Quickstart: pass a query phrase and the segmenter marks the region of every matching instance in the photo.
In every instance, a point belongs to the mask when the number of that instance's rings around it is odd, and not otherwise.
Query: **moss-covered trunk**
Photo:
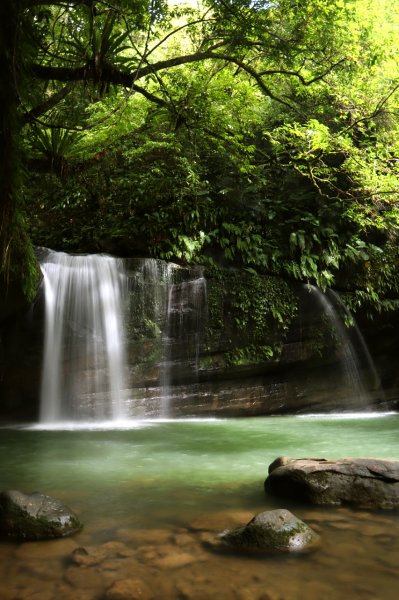
[[[38,280],[38,270],[31,243],[27,235],[22,210],[20,188],[22,173],[19,146],[18,81],[21,81],[21,37],[19,33],[20,25],[20,1],[0,3],[0,97],[1,115],[0,138],[0,313],[0,320],[33,298]]]

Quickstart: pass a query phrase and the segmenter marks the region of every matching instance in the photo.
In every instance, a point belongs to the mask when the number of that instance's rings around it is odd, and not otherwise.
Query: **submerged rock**
[[[14,490],[0,491],[0,535],[15,539],[28,540],[37,540],[64,537],[72,534],[81,529],[82,525],[76,515],[67,507],[54,498],[38,492],[28,494]]]
[[[137,578],[133,579],[125,579],[114,582],[105,594],[105,600],[151,600],[154,596],[152,591],[145,582]]]
[[[348,504],[363,508],[390,509],[399,509],[399,460],[365,459],[358,458],[333,460],[319,459],[296,459],[285,457],[279,457],[269,467],[269,475],[265,482],[265,491],[273,495],[289,499],[319,504],[333,505]]]
[[[257,514],[247,525],[226,531],[220,534],[219,538],[222,543],[237,550],[251,552],[270,552],[274,551],[287,552],[310,551],[319,545],[320,539],[317,533],[313,531],[310,527],[286,509],[279,509],[271,511],[267,511]]]

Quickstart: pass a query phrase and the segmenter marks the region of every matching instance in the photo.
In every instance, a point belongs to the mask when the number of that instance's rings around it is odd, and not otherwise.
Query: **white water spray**
[[[198,374],[201,339],[201,333],[204,327],[204,312],[207,294],[205,277],[201,276],[194,279],[173,283],[173,274],[168,279],[168,295],[167,299],[165,331],[163,336],[164,352],[161,376],[162,399],[161,408],[161,417],[170,417],[171,391],[171,379],[175,358],[173,354],[173,347],[177,357],[178,362]]]
[[[338,306],[340,307],[347,318],[351,322],[359,348],[363,357],[364,363],[370,378],[370,388],[373,390],[377,390],[384,400],[384,395],[381,387],[381,383],[370,352],[364,338],[350,310],[345,305],[338,293],[333,290],[329,289],[328,292],[333,298]]]
[[[324,312],[328,318],[340,344],[341,362],[344,378],[350,392],[350,396],[358,401],[361,405],[368,404],[369,399],[369,395],[364,385],[363,379],[361,375],[361,366],[359,357],[346,327],[344,323],[331,300],[318,287],[308,284],[309,291],[315,295]],[[368,360],[367,368],[373,372],[373,377],[377,377],[371,357],[364,340],[356,325],[355,329],[358,339],[361,340],[362,350]],[[353,317],[335,292],[329,291],[335,302],[344,310],[345,316],[355,324]]]
[[[44,279],[46,315],[44,355],[41,395],[40,422],[51,423],[67,420],[116,420],[124,418],[122,395],[125,385],[126,364],[123,334],[123,316],[128,286],[122,260],[105,255],[76,256],[50,251],[41,265]]]

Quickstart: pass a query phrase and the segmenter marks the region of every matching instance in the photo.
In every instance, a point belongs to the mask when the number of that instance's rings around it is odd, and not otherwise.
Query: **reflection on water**
[[[0,439],[1,488],[16,488],[28,492],[38,490],[58,497],[77,513],[86,526],[79,534],[64,540],[22,544],[0,543],[0,599],[81,600],[110,599],[122,580],[135,579],[130,597],[203,600],[211,598],[250,600],[278,600],[365,598],[393,600],[397,596],[399,552],[399,516],[395,513],[353,511],[347,508],[312,508],[266,498],[262,489],[268,466],[278,455],[325,457],[362,457],[399,458],[399,415],[370,415],[280,417],[229,420],[155,421],[136,423],[134,428],[109,429],[105,424],[90,430],[39,431],[34,429],[2,429]],[[323,538],[322,548],[311,556],[251,558],[213,553],[202,542],[232,524],[245,523],[254,513],[278,507],[288,508],[316,529]],[[83,558],[73,552],[78,545],[87,548]]]

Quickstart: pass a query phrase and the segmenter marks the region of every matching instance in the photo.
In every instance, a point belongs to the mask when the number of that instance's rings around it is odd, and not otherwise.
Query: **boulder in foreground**
[[[399,460],[392,460],[352,458],[334,460],[318,459],[296,459],[285,457],[278,457],[269,467],[269,475],[265,482],[265,490],[269,494],[291,500],[321,505],[335,505],[348,504],[361,508],[384,509],[399,509]]]
[[[247,525],[223,532],[219,537],[222,544],[239,551],[250,552],[300,552],[312,550],[319,545],[320,538],[317,533],[287,510],[283,509],[268,511],[257,514]]]
[[[38,492],[28,494],[14,490],[0,491],[0,535],[14,539],[27,540],[33,540],[48,539],[68,536],[81,529],[82,525],[74,513],[67,507],[54,498]]]

